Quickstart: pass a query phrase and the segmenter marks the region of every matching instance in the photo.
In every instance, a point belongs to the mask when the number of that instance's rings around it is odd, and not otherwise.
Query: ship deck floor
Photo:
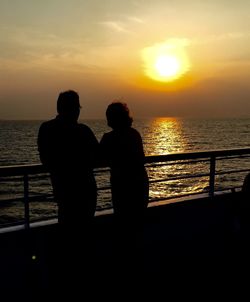
[[[121,234],[118,230],[112,213],[96,216],[92,231],[87,234],[91,236],[71,236],[58,245],[58,225],[54,223],[39,227],[0,234],[0,262],[1,272],[0,283],[1,291],[21,295],[22,292],[26,298],[33,295],[33,301],[37,301],[38,297],[47,297],[51,291],[57,297],[68,294],[72,295],[102,295],[109,299],[118,288],[123,293],[124,297],[136,291],[142,297],[160,291],[167,294],[175,288],[175,295],[182,294],[186,291],[197,292],[198,286],[208,292],[215,288],[221,288],[225,280],[228,287],[250,270],[249,257],[249,231],[240,225],[238,213],[238,206],[241,194],[226,194],[222,196],[184,201],[169,204],[163,202],[158,205],[152,205],[148,209],[144,226],[139,233]]]

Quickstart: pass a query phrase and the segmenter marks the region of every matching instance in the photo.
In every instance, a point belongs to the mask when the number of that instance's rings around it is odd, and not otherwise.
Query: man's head
[[[68,120],[73,120],[77,121],[78,117],[79,117],[80,111],[81,105],[80,107],[79,97],[78,93],[72,90],[68,90],[60,93],[57,102],[57,111],[60,116]]]

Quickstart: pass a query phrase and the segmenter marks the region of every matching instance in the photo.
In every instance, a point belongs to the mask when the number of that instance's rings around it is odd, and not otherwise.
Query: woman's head
[[[114,129],[130,127],[132,124],[133,120],[131,116],[130,115],[129,108],[128,110],[127,104],[121,102],[117,102],[115,101],[108,106],[106,112],[107,122],[110,127]]]

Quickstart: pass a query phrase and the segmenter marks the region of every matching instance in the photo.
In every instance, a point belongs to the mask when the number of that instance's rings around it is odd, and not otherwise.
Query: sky
[[[104,118],[107,105],[115,100],[127,103],[134,117],[174,116],[185,117],[250,117],[250,0],[244,0],[109,0],[0,0],[0,119],[50,119],[56,115],[56,102],[59,92],[71,89],[76,90],[79,94],[82,107],[81,118]],[[154,55],[162,51],[170,51],[173,56],[182,57],[178,63],[181,70],[170,80],[165,81],[166,72],[163,68],[165,63],[159,60],[160,68],[156,77],[151,77]]]

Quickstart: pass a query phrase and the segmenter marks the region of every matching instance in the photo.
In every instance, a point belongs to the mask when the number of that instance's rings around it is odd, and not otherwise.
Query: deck
[[[247,271],[248,265],[249,238],[239,225],[239,217],[236,210],[238,202],[241,198],[241,193],[230,193],[211,197],[205,197],[169,203],[163,201],[159,204],[152,204],[148,209],[142,232],[135,239],[122,237],[117,232],[113,214],[108,212],[104,214],[96,216],[89,238],[80,237],[74,238],[70,245],[65,245],[63,251],[58,248],[58,225],[54,222],[26,229],[13,231],[0,234],[1,245],[0,254],[1,277],[0,284],[2,290],[18,290],[28,295],[53,291],[57,294],[68,290],[77,294],[77,288],[81,292],[101,288],[112,292],[113,287],[126,286],[126,290],[138,288],[138,280],[142,280],[144,288],[148,286],[153,289],[160,284],[165,284],[166,288],[177,285],[182,286],[209,279],[212,273],[212,283],[227,278],[231,281],[243,266]]]

